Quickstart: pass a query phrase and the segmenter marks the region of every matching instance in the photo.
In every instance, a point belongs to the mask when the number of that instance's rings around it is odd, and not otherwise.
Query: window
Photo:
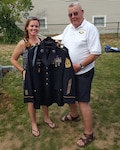
[[[41,19],[40,17],[40,28],[42,29],[47,28],[47,18],[46,17],[42,17]]]
[[[92,19],[92,23],[97,27],[106,27],[106,16],[93,16]]]

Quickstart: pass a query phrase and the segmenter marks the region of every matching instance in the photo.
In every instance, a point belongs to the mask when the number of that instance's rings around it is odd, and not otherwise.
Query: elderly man
[[[76,86],[76,100],[78,103],[81,113],[83,121],[84,126],[84,130],[83,134],[79,139],[77,142],[78,147],[83,147],[91,143],[94,139],[92,123],[92,110],[90,104],[90,96],[92,80],[94,75],[94,66],[96,58],[98,58],[101,54],[101,48],[98,30],[97,30],[95,26],[89,22],[84,18],[84,11],[79,3],[73,3],[69,5],[68,10],[68,16],[70,20],[71,23],[64,29],[63,36],[63,44],[68,48],[70,57],[72,61],[75,74]],[[71,110],[71,114],[66,115],[60,119],[63,121],[75,121],[79,120],[79,117],[76,104],[69,104]]]

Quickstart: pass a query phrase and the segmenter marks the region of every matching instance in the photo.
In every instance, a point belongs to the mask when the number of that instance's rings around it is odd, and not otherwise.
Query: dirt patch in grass
[[[0,108],[1,108],[8,106],[6,107],[11,108],[11,98],[12,100],[11,96],[7,95],[7,93],[6,93],[1,90],[0,93],[0,99],[1,97],[0,104]]]
[[[10,150],[15,149],[19,148],[22,143],[23,142],[19,140],[17,136],[10,132],[7,132],[6,137],[5,135],[4,139],[1,140],[0,149],[3,150],[9,150],[12,149]]]

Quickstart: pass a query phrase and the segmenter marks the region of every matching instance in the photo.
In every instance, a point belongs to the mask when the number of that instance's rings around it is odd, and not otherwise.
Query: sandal
[[[45,122],[49,127],[53,129],[54,128],[56,127],[55,123],[51,122]]]
[[[62,123],[63,122],[68,121],[80,121],[80,116],[79,115],[76,117],[72,117],[71,114],[69,114],[64,116],[61,118]]]
[[[30,131],[32,132],[32,135],[36,137],[40,136],[40,131],[38,129],[37,131],[35,130]]]
[[[90,134],[86,134],[84,133],[83,137],[80,138],[77,142],[77,146],[82,147],[88,146],[95,138],[93,135],[93,133],[89,135]]]

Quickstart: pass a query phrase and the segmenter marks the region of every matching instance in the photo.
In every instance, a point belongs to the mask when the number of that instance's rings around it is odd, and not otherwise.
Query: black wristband
[[[26,70],[24,68],[21,73],[22,73]]]

